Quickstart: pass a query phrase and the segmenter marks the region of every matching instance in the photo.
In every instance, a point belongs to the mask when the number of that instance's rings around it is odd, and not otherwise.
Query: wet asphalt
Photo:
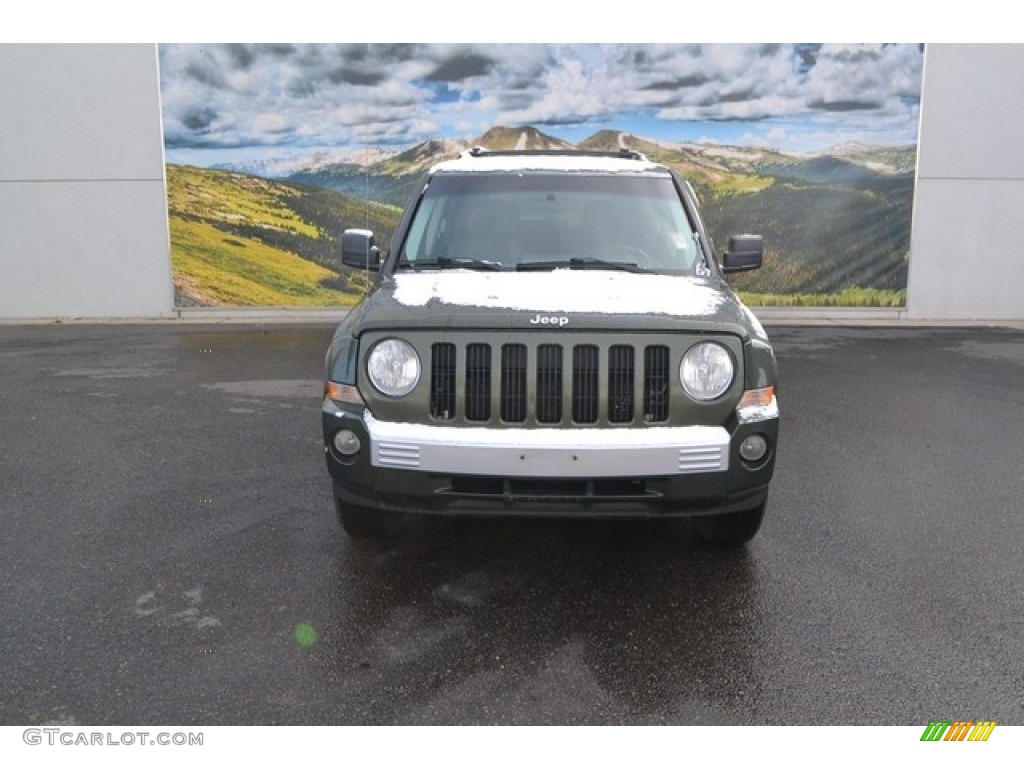
[[[936,718],[1024,723],[1024,331],[1006,329],[769,327],[780,362],[781,446],[766,521],[758,537],[741,551],[717,551],[664,524],[579,521],[482,520],[424,523],[395,545],[356,545],[336,525],[319,434],[320,377],[330,326],[167,324],[140,326],[7,326],[0,334],[0,724],[840,724],[923,725]]]

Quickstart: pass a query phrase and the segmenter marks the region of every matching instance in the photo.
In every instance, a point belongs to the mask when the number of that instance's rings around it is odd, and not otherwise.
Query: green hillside
[[[764,269],[732,277],[730,281],[738,290],[763,294],[842,294],[852,288],[904,293],[906,287],[913,191],[913,178],[870,176],[853,183],[835,184],[779,180],[768,189],[752,195],[718,195],[704,207],[705,219],[719,255],[727,248],[728,235],[751,231],[764,235],[766,252]]]
[[[174,278],[177,304],[181,306],[199,305],[264,306],[350,306],[357,295],[352,291],[327,288],[338,279],[338,274],[288,252],[267,245],[254,238],[238,239],[208,223],[172,216],[170,221]]]
[[[905,303],[915,160],[915,147],[871,147],[849,144],[828,153],[802,157],[765,148],[661,142],[607,129],[594,134],[579,144],[580,148],[613,152],[626,145],[676,169],[695,188],[719,258],[732,234],[755,232],[765,236],[765,269],[732,277],[729,281],[753,303],[804,306],[898,306]],[[503,149],[519,146],[542,148],[568,145],[529,126],[493,128],[472,142],[435,138],[363,167],[350,163],[320,166],[295,174],[286,182],[224,171],[168,166],[175,276],[179,303],[316,305],[351,304],[367,279],[340,266],[339,237],[345,227],[373,228],[381,248],[386,247],[404,204],[419,186],[422,172],[438,161],[457,155],[467,144]]]
[[[389,240],[400,212],[392,206],[355,200],[328,190],[266,180],[232,172],[168,165],[167,172],[172,260],[177,306],[350,306],[358,300],[366,285],[365,275],[340,265],[340,234],[346,227],[368,227],[375,231],[382,246]]]
[[[601,130],[579,143],[581,149],[616,152],[625,145],[675,169],[692,184],[702,203],[702,210],[720,256],[731,233],[754,232],[764,235],[767,252],[765,269],[734,277],[731,282],[758,303],[887,306],[904,302],[913,190],[914,147],[869,147],[853,144],[837,148],[836,153],[804,156],[784,153],[767,148],[657,141],[614,130]],[[410,183],[430,164],[455,155],[466,142],[430,140],[362,169],[351,166],[326,167],[294,178],[306,183],[396,203],[406,200]],[[503,150],[523,145],[539,148],[569,145],[530,126],[497,127],[468,143]]]
[[[616,150],[622,143],[674,168],[692,184],[702,203],[702,212],[720,257],[731,235],[750,231],[764,235],[766,250],[764,269],[732,277],[729,281],[754,304],[786,306],[899,306],[905,303],[913,187],[914,147],[847,147],[843,156],[793,156],[762,148],[660,143],[616,131],[599,131],[580,145],[589,149]]]

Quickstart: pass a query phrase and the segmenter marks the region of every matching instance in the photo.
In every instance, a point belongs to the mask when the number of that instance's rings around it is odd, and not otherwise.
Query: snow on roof
[[[664,166],[644,160],[613,156],[598,156],[581,153],[523,154],[518,155],[502,154],[489,154],[485,152],[475,156],[464,154],[457,159],[439,163],[432,168],[431,172],[501,172],[534,171],[598,172],[607,173],[632,173],[662,170],[667,172]]]

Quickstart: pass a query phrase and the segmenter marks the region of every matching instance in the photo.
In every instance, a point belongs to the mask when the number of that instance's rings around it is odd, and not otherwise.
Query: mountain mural
[[[904,304],[916,153],[914,145],[887,148],[848,143],[817,154],[787,153],[767,148],[659,141],[616,130],[600,130],[575,145],[530,126],[494,126],[472,140],[432,139],[396,151],[375,150],[338,159],[321,152],[269,165],[280,175],[275,181],[306,192],[311,199],[316,189],[337,193],[339,210],[373,204],[380,217],[376,227],[382,236],[391,231],[401,208],[428,167],[476,145],[494,150],[535,149],[636,150],[675,169],[693,185],[720,256],[730,234],[755,231],[766,238],[766,266],[762,270],[733,277],[733,285],[755,304],[839,304],[894,306]],[[336,238],[345,217],[338,215],[324,238]],[[254,166],[239,165],[231,170],[252,172]],[[339,267],[321,258],[318,263],[331,270]],[[253,236],[273,238],[265,230]],[[300,253],[312,252],[308,247],[294,249]]]
[[[696,190],[720,255],[731,233],[760,232],[766,239],[766,268],[730,278],[749,304],[901,306],[905,293],[925,48],[917,43],[562,43],[159,44],[162,128],[169,179],[174,270],[182,302],[348,303],[359,280],[334,263],[340,226],[368,224],[386,234],[428,167],[477,144],[494,150],[578,148],[613,152],[627,146],[676,169]],[[181,195],[184,181],[211,184],[210,198]],[[277,275],[270,264],[276,259],[290,267]],[[225,199],[238,193],[237,208]]]

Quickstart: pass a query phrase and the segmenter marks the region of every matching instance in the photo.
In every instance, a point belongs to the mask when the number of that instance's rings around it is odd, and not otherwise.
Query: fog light
[[[746,462],[756,462],[762,459],[766,455],[768,447],[767,441],[762,435],[754,434],[745,438],[740,445],[739,450],[740,455]]]
[[[349,430],[340,430],[335,435],[333,439],[333,443],[336,450],[339,454],[349,457],[354,456],[361,449],[361,442],[356,434]]]

